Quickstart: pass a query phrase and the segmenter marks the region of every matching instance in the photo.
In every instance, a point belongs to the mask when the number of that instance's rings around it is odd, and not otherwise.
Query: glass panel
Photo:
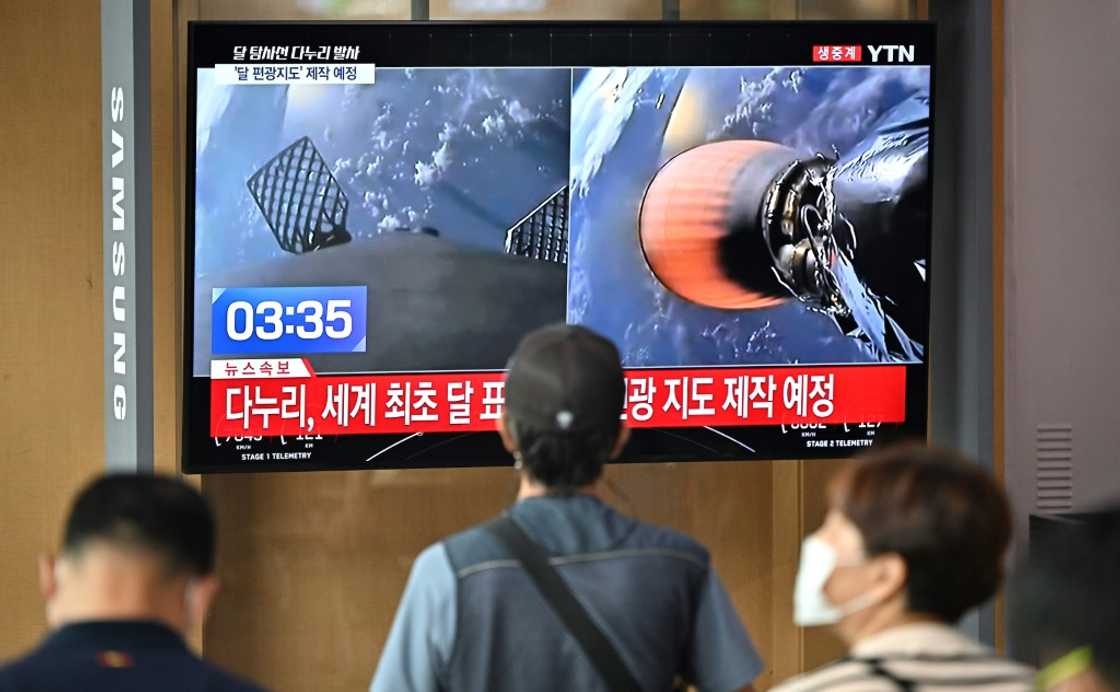
[[[796,15],[796,0],[680,0],[681,19],[702,20],[793,19]]]
[[[798,19],[909,19],[915,16],[912,10],[914,3],[910,0],[798,0]]]
[[[662,15],[662,0],[430,0],[430,14],[432,19],[461,19],[484,20],[510,19],[523,20],[659,19]]]
[[[464,19],[483,20],[514,19],[528,20],[633,19],[660,19],[662,15],[662,0],[430,0],[431,19]],[[916,18],[914,0],[680,0],[681,19],[901,19]],[[199,0],[199,19],[221,20],[376,19],[410,19],[412,0]]]
[[[662,0],[430,0],[431,19],[462,19],[485,20],[514,19],[529,20],[632,19],[660,19],[662,15]],[[680,0],[681,19],[907,19],[917,17],[914,0]],[[199,0],[198,19],[210,20],[410,19],[412,0]]]
[[[198,18],[204,20],[292,20],[347,19],[401,20],[411,18],[411,0],[199,0]]]

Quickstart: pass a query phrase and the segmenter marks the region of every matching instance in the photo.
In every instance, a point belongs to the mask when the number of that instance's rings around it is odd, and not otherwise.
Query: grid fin
[[[507,254],[566,265],[568,260],[568,188],[566,185],[554,193],[535,209],[507,230],[505,246]]]
[[[302,137],[281,151],[246,180],[246,185],[280,247],[286,251],[299,254],[347,241],[351,238],[346,228],[349,201],[321,154],[308,137]]]

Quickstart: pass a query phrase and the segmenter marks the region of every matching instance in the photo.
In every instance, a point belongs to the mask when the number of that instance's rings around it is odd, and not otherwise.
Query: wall
[[[219,663],[280,690],[360,690],[369,682],[414,557],[431,542],[500,511],[515,495],[515,478],[509,468],[299,474],[211,475],[202,484],[220,514],[220,562],[225,588],[203,638],[206,654]],[[759,681],[762,688],[834,658],[841,652],[837,642],[824,630],[803,631],[792,625],[792,592],[801,538],[818,524],[824,512],[823,484],[837,466],[832,462],[617,465],[608,474],[620,492],[611,500],[627,513],[691,533],[710,547],[717,567],[769,666]],[[212,0],[186,0],[179,3],[180,19],[297,18],[307,6],[262,2],[217,3]],[[447,3],[432,2],[432,17],[447,11]],[[381,5],[393,12],[401,3]],[[659,12],[661,3],[644,3]]]
[[[102,470],[101,385],[100,128],[98,4],[95,0],[0,1],[0,18],[11,35],[2,78],[5,93],[22,95],[0,106],[0,131],[19,134],[6,141],[7,165],[0,174],[0,218],[10,219],[0,295],[7,328],[0,340],[1,407],[10,458],[0,496],[0,526],[5,526],[0,589],[6,596],[5,628],[0,633],[0,658],[31,645],[43,628],[34,582],[33,555],[54,545],[69,496],[87,477]],[[204,639],[209,656],[281,689],[352,689],[368,680],[413,557],[426,544],[470,522],[492,515],[512,498],[514,486],[509,470],[478,470],[210,477],[203,484],[222,517],[221,562],[228,586]],[[820,663],[836,653],[836,644],[823,632],[804,633],[791,625],[790,601],[799,541],[821,518],[821,488],[834,464],[779,463],[618,466],[610,474],[621,493],[616,504],[641,518],[686,530],[707,543],[740,611],[769,663],[762,685]],[[153,270],[156,467],[169,472],[177,467],[181,277],[182,74],[175,63],[183,48],[184,20],[218,4],[210,0],[152,0]],[[43,415],[43,411],[63,411],[65,424]]]
[[[1120,261],[1120,234],[1116,214],[1117,162],[1120,151],[1120,55],[1114,45],[1120,29],[1120,8],[1114,0],[1081,0],[1072,12],[1067,4],[1036,0],[1007,2],[1005,32],[1006,88],[1006,202],[1005,263],[1006,319],[1005,374],[1007,482],[1019,509],[1020,541],[1024,540],[1028,512],[1086,510],[1101,502],[1120,500],[1116,435],[1120,419],[1115,399],[1120,383],[1115,346],[1120,337],[1120,315],[1114,295]]]
[[[0,131],[8,133],[6,165],[0,173],[0,217],[8,221],[0,299],[6,327],[0,339],[0,415],[8,445],[5,483],[0,488],[0,524],[4,529],[0,591],[5,594],[5,627],[0,633],[0,659],[30,645],[41,631],[41,614],[34,588],[33,554],[55,543],[67,499],[83,480],[102,469],[99,67],[98,2],[91,0],[0,0],[0,21],[10,34],[0,86],[5,94],[20,94],[0,106]],[[424,545],[470,522],[492,515],[512,497],[514,486],[508,469],[209,477],[203,482],[222,519],[221,563],[227,587],[204,640],[209,656],[281,689],[351,689],[367,683],[413,557]],[[707,543],[740,611],[770,664],[762,685],[825,661],[836,652],[836,644],[823,632],[802,632],[791,625],[790,601],[799,541],[820,519],[821,489],[834,464],[776,463],[618,466],[610,474],[623,495],[615,501],[633,515],[688,531]],[[152,0],[153,270],[156,467],[171,472],[177,466],[181,281],[182,70],[176,68],[186,17],[223,5],[215,0]]]
[[[422,548],[448,534],[497,514],[515,496],[516,484],[513,469],[439,470],[209,476],[203,486],[218,508],[222,527],[219,559],[225,588],[205,634],[205,651],[211,658],[280,690],[353,690],[368,685],[414,557]],[[760,682],[764,686],[834,657],[839,652],[830,636],[820,630],[805,637],[792,624],[792,588],[801,537],[824,515],[820,485],[836,466],[825,461],[811,464],[753,462],[613,466],[608,475],[618,492],[609,500],[629,514],[691,533],[711,548],[715,564],[769,666]]]
[[[4,241],[0,261],[0,436],[4,440],[3,480],[0,484],[0,593],[4,594],[4,627],[0,628],[0,660],[31,646],[43,632],[43,617],[36,584],[35,554],[56,547],[69,496],[104,464],[102,417],[102,299],[100,131],[99,3],[95,0],[0,0],[0,26],[4,26],[4,55],[0,72],[0,131],[4,138],[0,183],[0,216]]]

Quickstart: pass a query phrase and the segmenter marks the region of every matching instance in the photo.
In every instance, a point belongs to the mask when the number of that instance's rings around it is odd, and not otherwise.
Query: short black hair
[[[598,480],[617,442],[622,429],[620,422],[614,422],[574,433],[539,429],[513,418],[506,418],[510,433],[516,441],[524,468],[532,478],[545,486],[551,494],[570,494]]]
[[[215,520],[209,504],[202,495],[186,483],[169,477],[116,473],[103,476],[91,482],[79,493],[70,511],[64,531],[63,549],[67,554],[78,555],[89,543],[102,542],[122,547],[149,551],[165,559],[171,573],[201,576],[213,573],[215,560]]]
[[[954,452],[911,443],[887,447],[852,463],[834,479],[832,489],[832,504],[860,530],[868,556],[896,553],[902,557],[907,566],[906,596],[908,610],[935,616],[945,622],[955,623],[969,610],[993,597],[1003,579],[1003,561],[1011,536],[1010,506],[1002,489],[985,469]]]
[[[1033,665],[1044,666],[1064,655],[1082,647],[1090,648],[1093,668],[1113,689],[1120,689],[1120,639],[1115,634],[1120,618],[1120,505],[1072,517],[1064,527],[1038,540],[1032,540],[1031,553],[1010,580],[1008,594],[1011,643],[1016,657]]]

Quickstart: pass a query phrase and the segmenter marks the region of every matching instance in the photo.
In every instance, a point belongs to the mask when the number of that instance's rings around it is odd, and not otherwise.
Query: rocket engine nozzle
[[[669,160],[656,174],[645,192],[639,215],[639,238],[648,266],[661,283],[676,294],[695,303],[722,309],[753,309],[777,305],[793,296],[824,301],[828,292],[821,268],[832,260],[822,256],[822,247],[805,231],[802,216],[806,201],[816,201],[821,181],[832,162],[825,159],[801,160],[793,150],[775,143],[758,140],[731,140],[700,145]]]

